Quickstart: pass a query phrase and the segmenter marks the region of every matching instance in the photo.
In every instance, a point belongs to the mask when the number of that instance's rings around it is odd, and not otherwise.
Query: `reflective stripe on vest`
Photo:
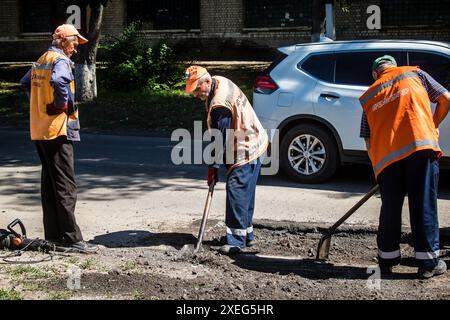
[[[227,159],[232,158],[233,164],[228,168],[228,173],[236,167],[253,161],[259,158],[265,151],[268,145],[268,137],[266,133],[247,98],[239,88],[233,82],[226,78],[218,76],[214,76],[216,84],[214,95],[207,110],[208,116],[208,128],[211,129],[211,112],[214,108],[222,106],[228,108],[232,114],[231,128],[233,132],[227,131],[227,138],[226,150],[227,154]]]
[[[393,67],[384,71],[378,80],[359,98],[365,112],[371,133],[369,154],[376,177],[385,168],[392,163],[402,159],[419,150],[432,149],[438,153],[438,157],[442,155],[439,145],[428,95],[417,73],[417,67]]]
[[[408,72],[404,74],[402,74],[394,79],[380,85],[372,91],[367,94],[368,95],[363,97],[365,98],[361,98],[361,104],[365,104],[377,94],[383,90],[391,86],[404,79],[413,77],[417,77],[417,73],[415,72]]]
[[[387,155],[374,167],[374,171],[377,172],[386,164],[393,160],[397,158],[403,158],[403,156],[409,154],[413,151],[421,147],[431,146],[437,148],[439,148],[437,141],[429,140],[417,140],[406,146],[398,150],[394,151]]]
[[[36,70],[53,70],[53,64],[43,64],[33,63],[33,64],[32,68]]]

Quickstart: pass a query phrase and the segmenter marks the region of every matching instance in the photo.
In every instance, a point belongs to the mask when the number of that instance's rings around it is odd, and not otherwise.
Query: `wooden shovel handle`
[[[198,239],[196,247],[194,251],[194,253],[198,251],[200,248],[202,243],[203,235],[205,230],[208,217],[212,200],[212,198],[214,190],[215,182],[213,181],[210,185],[209,187],[208,194],[204,208],[202,220],[200,228],[198,235]]]

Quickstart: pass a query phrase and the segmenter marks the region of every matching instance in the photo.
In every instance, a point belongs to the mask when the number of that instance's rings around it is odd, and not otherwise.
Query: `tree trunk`
[[[75,66],[75,73],[76,95],[76,101],[90,101],[97,97],[96,72],[95,68],[95,64],[81,63],[77,63]]]
[[[320,35],[324,33],[325,29],[325,0],[313,0],[312,17],[312,28],[311,41],[314,42],[319,42],[320,40]]]
[[[100,29],[102,21],[103,9],[104,7],[102,3],[93,1],[95,3],[90,5],[90,9],[89,30],[83,33],[86,34],[89,41],[86,45],[80,45],[77,56],[75,59],[75,72],[76,94],[76,101],[88,101],[94,99],[97,95],[96,68],[96,57],[100,36]]]

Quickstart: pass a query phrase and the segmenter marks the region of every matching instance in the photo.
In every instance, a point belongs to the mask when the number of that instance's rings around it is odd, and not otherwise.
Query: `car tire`
[[[304,183],[320,183],[332,177],[336,172],[339,162],[339,156],[337,146],[335,140],[328,131],[319,125],[309,124],[301,124],[290,129],[282,139],[280,147],[280,162],[282,170],[292,179]]]

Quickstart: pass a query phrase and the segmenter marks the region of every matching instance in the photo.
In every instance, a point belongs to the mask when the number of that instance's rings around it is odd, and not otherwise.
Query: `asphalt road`
[[[78,187],[77,218],[87,240],[99,234],[128,230],[150,230],[169,231],[186,225],[201,218],[207,193],[205,165],[174,165],[171,160],[171,153],[177,142],[172,142],[168,138],[82,134],[82,142],[75,144],[76,171]],[[325,227],[330,225],[340,217],[368,191],[373,183],[370,166],[353,165],[341,168],[336,176],[327,183],[315,185],[298,184],[290,181],[280,173],[274,176],[261,176],[257,188],[255,219],[284,220],[298,222],[313,222]],[[30,236],[43,237],[40,198],[40,162],[27,132],[0,130],[0,228],[17,217],[24,221]],[[379,196],[374,196],[349,219],[348,223],[369,226],[377,226],[380,201]],[[441,173],[439,199],[440,221],[442,227],[450,227],[450,171]],[[225,174],[221,172],[221,181],[216,187],[211,210],[211,219],[224,219],[225,209]],[[404,225],[408,226],[407,201],[404,203]]]

